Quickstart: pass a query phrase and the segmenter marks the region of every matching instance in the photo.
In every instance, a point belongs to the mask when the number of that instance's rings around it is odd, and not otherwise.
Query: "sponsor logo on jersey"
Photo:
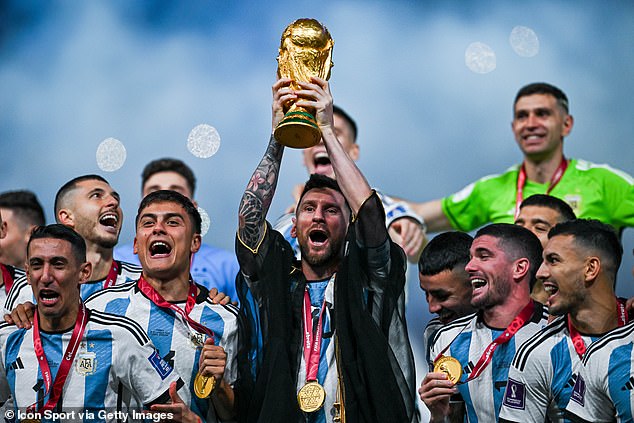
[[[163,380],[172,372],[173,368],[164,360],[160,356],[156,350],[148,358],[149,361]]]

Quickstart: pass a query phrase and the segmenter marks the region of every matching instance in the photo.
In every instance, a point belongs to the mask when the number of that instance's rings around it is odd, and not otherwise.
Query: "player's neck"
[[[342,261],[338,258],[334,258],[323,264],[324,265],[316,266],[310,264],[304,259],[301,260],[302,271],[307,281],[308,280],[324,280],[329,278],[338,271],[339,266]]]
[[[79,300],[72,303],[66,313],[58,317],[46,316],[38,310],[38,322],[40,330],[47,332],[62,332],[73,328],[76,322],[79,309]]]
[[[94,244],[88,245],[87,242],[86,260],[92,264],[92,273],[90,277],[90,281],[96,281],[104,279],[107,277],[112,265],[113,257],[113,249],[100,247]]]
[[[502,329],[507,328],[514,319],[526,306],[531,300],[529,295],[521,296],[514,296],[511,294],[504,303],[483,310],[483,319],[485,324],[490,327],[498,329]]]
[[[612,292],[606,289],[604,295],[594,295],[594,293],[587,295],[587,300],[577,309],[569,314],[570,319],[572,324],[577,331],[583,334],[594,335],[601,335],[617,327],[619,322],[618,321],[617,299]]]
[[[545,157],[533,157],[525,156],[524,163],[528,180],[543,184],[550,182],[553,176],[560,164],[563,157],[563,150],[558,149],[550,155]]]
[[[167,301],[172,302],[179,302],[186,301],[188,296],[190,283],[188,274],[175,278],[164,278],[148,276],[144,273],[144,278],[153,289]]]

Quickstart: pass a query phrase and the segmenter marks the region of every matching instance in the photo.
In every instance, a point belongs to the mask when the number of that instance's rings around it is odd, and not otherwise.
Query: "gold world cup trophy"
[[[299,19],[289,25],[282,34],[278,59],[278,76],[289,78],[295,81],[310,82],[310,78],[314,76],[329,80],[332,63],[332,50],[334,43],[326,27],[314,19]],[[321,134],[312,111],[292,104],[274,131],[275,139],[283,145],[294,148],[306,148],[318,144],[321,138]],[[295,90],[301,89],[297,84],[292,83],[291,88]]]

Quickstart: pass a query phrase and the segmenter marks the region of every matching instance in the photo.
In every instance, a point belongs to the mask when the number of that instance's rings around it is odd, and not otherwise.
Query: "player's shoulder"
[[[28,282],[26,274],[23,275],[15,279],[13,284],[9,292],[5,301],[5,310],[9,311],[14,309],[17,305],[26,301],[32,301],[33,296],[33,292]]]
[[[132,339],[141,345],[147,344],[150,340],[147,334],[141,326],[135,321],[127,317],[113,314],[94,309],[90,309],[89,321],[92,325],[109,330],[113,335],[113,339],[121,341],[126,338],[130,339],[130,335],[132,335]]]
[[[584,366],[592,357],[601,356],[605,354],[610,354],[614,348],[624,345],[634,343],[634,321],[631,321],[627,324],[617,328],[609,332],[602,337],[591,344],[588,348],[583,358]]]
[[[142,267],[139,265],[130,262],[118,260],[117,261],[119,264],[121,269],[120,274],[126,276],[131,279],[138,279],[142,272]]]
[[[131,281],[126,283],[109,287],[98,291],[90,295],[85,301],[86,304],[94,304],[108,302],[114,299],[126,297],[135,292],[137,281]]]
[[[571,163],[576,171],[580,173],[592,176],[601,176],[605,178],[612,178],[619,182],[624,182],[630,185],[634,185],[634,178],[627,173],[619,169],[617,169],[607,164],[599,164],[581,159],[572,159]]]
[[[238,317],[238,307],[231,303],[227,304],[217,304],[213,302],[211,298],[207,295],[200,304],[201,307],[211,310],[216,313],[221,315],[224,321],[225,320],[229,319],[237,321]]]
[[[437,329],[431,341],[431,345],[434,345],[439,342],[447,338],[453,339],[458,333],[462,332],[469,331],[469,327],[473,325],[474,322],[477,318],[477,313],[474,313],[464,316],[442,326]]]
[[[523,371],[527,363],[536,360],[540,361],[549,360],[550,353],[553,346],[567,336],[567,321],[564,315],[557,318],[526,341],[520,345],[516,352],[513,362],[513,366],[519,370]]]

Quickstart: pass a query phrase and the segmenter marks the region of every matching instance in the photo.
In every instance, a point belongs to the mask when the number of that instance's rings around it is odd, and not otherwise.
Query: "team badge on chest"
[[[206,337],[205,335],[197,332],[191,331],[189,335],[190,344],[194,349],[201,348],[204,344]]]
[[[95,373],[97,364],[96,354],[94,352],[90,352],[86,351],[78,354],[75,363],[76,372],[83,376],[88,376]]]

